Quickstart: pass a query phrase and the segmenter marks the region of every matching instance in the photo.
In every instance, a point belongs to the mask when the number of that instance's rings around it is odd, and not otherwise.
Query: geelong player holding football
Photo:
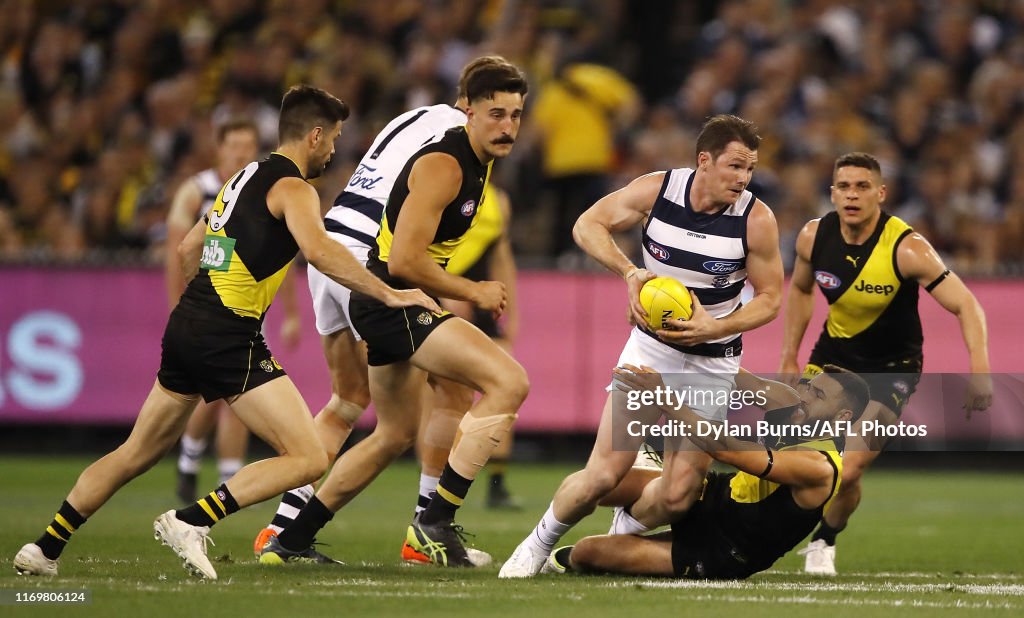
[[[752,123],[728,114],[708,119],[696,141],[696,167],[647,174],[601,199],[580,217],[573,230],[577,245],[608,269],[622,276],[627,286],[632,323],[642,325],[647,319],[638,297],[644,282],[656,276],[671,276],[691,288],[694,312],[689,321],[671,321],[671,328],[652,332],[639,326],[634,328],[616,365],[649,366],[665,376],[687,373],[687,384],[719,390],[732,389],[742,352],[741,333],[769,322],[779,313],[783,276],[776,221],[770,209],[747,190],[755,166],[760,139]],[[566,477],[536,529],[520,544],[501,570],[499,577],[529,577],[538,573],[556,543],[574,524],[593,511],[600,500],[620,483],[632,466],[640,440],[615,435],[611,393],[604,407],[595,445],[585,469]],[[617,510],[613,532],[639,533],[670,521],[687,510],[697,498],[711,458],[699,449],[678,444],[674,452],[667,452],[661,478],[649,484],[631,511]],[[643,227],[644,268],[636,267],[614,242],[612,235],[647,222]],[[697,415],[710,420],[725,420],[726,406],[693,406]],[[754,298],[743,306],[739,296],[748,279],[754,290]]]

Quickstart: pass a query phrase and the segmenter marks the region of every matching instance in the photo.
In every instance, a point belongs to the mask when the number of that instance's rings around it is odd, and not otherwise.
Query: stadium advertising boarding
[[[154,381],[159,362],[160,340],[168,313],[161,271],[152,269],[0,268],[0,423],[130,424]],[[615,359],[629,331],[621,282],[613,277],[524,271],[520,276],[521,326],[514,353],[530,374],[531,390],[516,426],[522,431],[589,432],[595,430]],[[1024,306],[1024,281],[970,282],[988,315],[995,398],[991,409],[966,420],[958,405],[967,381],[959,330],[955,320],[928,297],[919,302],[925,328],[925,372],[897,426],[877,427],[872,431],[897,432],[904,448],[1004,448],[1024,445],[1024,360],[1016,353],[1020,338],[1016,335],[1014,307]],[[278,339],[277,309],[270,310],[265,331],[271,348],[313,410],[329,397],[329,382],[305,285],[296,286],[303,315],[303,336],[298,348],[289,351]],[[783,325],[779,319],[744,336],[743,366],[766,377],[777,369]],[[743,421],[749,412],[736,410],[734,432],[744,422],[757,431],[757,419]],[[823,320],[824,306],[820,303],[812,323]],[[732,407],[747,408],[757,403],[739,400]],[[374,421],[369,413],[360,423],[371,427]],[[672,393],[672,404],[681,401]]]

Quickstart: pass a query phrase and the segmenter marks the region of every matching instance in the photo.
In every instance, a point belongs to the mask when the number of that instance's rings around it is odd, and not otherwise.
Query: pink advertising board
[[[159,361],[160,338],[169,311],[159,269],[5,268],[0,269],[0,423],[130,423],[154,380]],[[514,351],[531,376],[531,392],[517,422],[521,430],[586,431],[595,429],[605,396],[604,387],[628,333],[624,287],[615,277],[526,271],[520,275],[521,329]],[[987,311],[993,371],[1024,375],[1024,357],[1019,351],[1024,341],[1018,326],[1017,313],[1024,304],[1024,281],[976,281],[969,284]],[[301,278],[297,288],[303,313],[303,337],[296,349],[287,349],[278,338],[279,308],[272,308],[267,320],[267,336],[272,350],[297,385],[312,410],[317,410],[329,396],[328,378],[313,321],[308,292]],[[926,372],[967,372],[968,365],[956,319],[923,293],[920,306],[925,329]],[[744,366],[756,372],[776,371],[783,324],[779,319],[744,336]],[[1023,413],[990,418],[999,432],[1024,437]],[[821,298],[800,358],[804,361],[825,316]],[[910,405],[924,405],[935,396],[918,394]],[[373,424],[369,414],[363,424]]]

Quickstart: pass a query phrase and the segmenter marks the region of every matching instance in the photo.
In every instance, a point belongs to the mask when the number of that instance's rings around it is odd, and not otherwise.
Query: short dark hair
[[[492,99],[496,92],[508,92],[521,94],[525,97],[528,91],[528,84],[525,76],[520,69],[500,56],[482,56],[467,64],[461,75],[459,85],[459,97],[465,96],[469,103],[482,99]]]
[[[838,382],[843,389],[845,403],[853,413],[852,421],[856,421],[862,415],[870,400],[870,388],[868,384],[861,376],[854,372],[832,364],[825,364],[822,369],[825,373]]]
[[[238,131],[249,131],[254,134],[258,142],[260,137],[258,128],[255,122],[248,118],[235,118],[227,121],[217,127],[216,134],[217,144],[223,144],[228,134]]]
[[[701,152],[709,152],[713,160],[723,153],[729,143],[739,141],[751,150],[755,151],[759,148],[760,138],[757,127],[751,122],[733,115],[721,114],[712,117],[705,122],[697,139],[696,146],[696,153],[698,157]]]
[[[349,115],[349,108],[347,104],[322,89],[303,84],[291,87],[285,94],[281,104],[278,130],[281,143],[300,139],[316,127],[333,127],[336,122],[346,120]]]
[[[870,170],[881,175],[881,167],[877,159],[873,156],[867,153],[861,152],[851,152],[842,155],[836,159],[834,166],[833,175],[841,168],[849,166],[862,168]]]

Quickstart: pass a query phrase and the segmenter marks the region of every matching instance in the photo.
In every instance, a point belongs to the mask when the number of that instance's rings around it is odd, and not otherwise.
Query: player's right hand
[[[399,308],[415,306],[419,306],[427,309],[432,312],[440,314],[443,310],[434,299],[419,289],[396,290],[392,289],[384,303],[389,307],[394,308]]]
[[[640,302],[640,290],[647,281],[656,277],[655,273],[643,268],[639,268],[629,272],[625,279],[627,285],[630,314],[630,322],[634,325],[642,325],[646,328],[648,315]]]
[[[479,308],[486,311],[491,311],[495,313],[495,318],[499,317],[504,310],[506,306],[508,298],[506,289],[504,283],[497,281],[481,281],[476,283],[474,296],[471,301]]]
[[[801,376],[801,372],[798,364],[795,360],[784,359],[780,365],[779,372],[779,381],[793,387],[797,385]]]

